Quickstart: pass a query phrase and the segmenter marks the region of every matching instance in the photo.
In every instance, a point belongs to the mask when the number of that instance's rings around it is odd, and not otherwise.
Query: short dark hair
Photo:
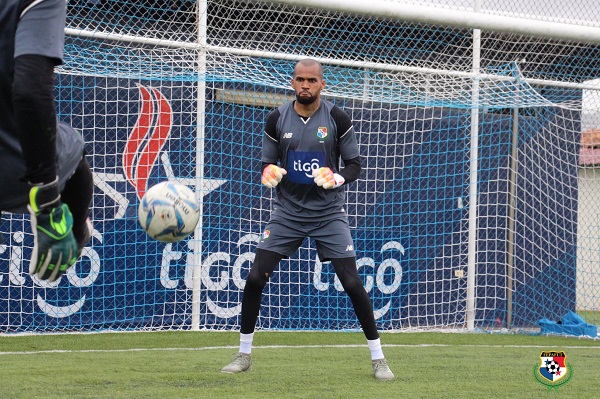
[[[313,59],[307,58],[308,59],[304,59],[300,60],[295,64],[293,76],[295,76],[296,72],[296,69],[298,65],[302,65],[308,67],[316,65],[319,67],[319,74],[321,79],[323,79],[323,68],[321,63]]]

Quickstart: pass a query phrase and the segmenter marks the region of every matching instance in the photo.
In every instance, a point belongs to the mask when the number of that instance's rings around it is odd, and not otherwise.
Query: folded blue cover
[[[595,338],[598,336],[598,327],[594,325],[585,322],[580,316],[570,310],[569,312],[565,314],[559,322],[550,320],[545,318],[539,320],[538,323],[541,327],[541,334],[563,334],[579,336],[585,335]]]

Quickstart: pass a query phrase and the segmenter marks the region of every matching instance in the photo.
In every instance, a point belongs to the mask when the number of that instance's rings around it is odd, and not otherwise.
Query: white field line
[[[0,352],[0,356],[13,355],[25,355],[48,354],[64,353],[68,354],[73,353],[111,353],[134,352],[169,351],[201,351],[231,349],[238,349],[240,346],[220,346],[189,348],[138,348],[122,349],[102,350],[98,349],[82,350],[52,350]],[[485,348],[529,348],[548,349],[549,345],[467,345],[435,344],[383,344],[383,348],[392,348],[396,347],[409,348],[448,347]],[[253,350],[259,349],[296,349],[319,348],[366,348],[368,345],[351,344],[346,345],[275,345],[253,346]],[[594,349],[599,350],[600,346],[560,346],[561,349],[579,349],[590,350]]]

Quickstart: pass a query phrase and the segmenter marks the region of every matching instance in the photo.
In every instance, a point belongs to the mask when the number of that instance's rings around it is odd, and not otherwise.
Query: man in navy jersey
[[[93,189],[92,175],[84,154],[82,135],[68,125],[57,121],[53,95],[54,83],[54,67],[62,63],[66,17],[66,0],[1,0],[0,6],[0,212],[21,213],[30,212],[34,244],[28,272],[44,280],[55,281],[75,263],[91,236],[91,227],[88,217]]]
[[[352,121],[347,113],[332,103],[321,98],[321,91],[326,85],[321,64],[314,60],[304,59],[296,63],[291,84],[297,100],[286,103],[269,114],[266,119],[262,150],[262,184],[276,190],[270,219],[257,246],[254,263],[246,280],[246,284],[243,292],[239,352],[230,364],[220,371],[227,373],[243,372],[251,368],[251,353],[254,331],[261,304],[262,292],[270,276],[283,258],[287,258],[296,252],[306,237],[315,239],[319,260],[330,261],[345,291],[349,296],[368,343],[375,377],[380,380],[390,380],[395,377],[388,366],[383,354],[370,299],[357,272],[356,255],[345,209],[345,185],[358,179],[361,171],[361,160]]]

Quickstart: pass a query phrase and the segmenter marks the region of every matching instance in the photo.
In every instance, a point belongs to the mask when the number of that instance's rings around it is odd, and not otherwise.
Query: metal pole
[[[469,218],[468,241],[467,291],[466,310],[466,322],[468,330],[474,330],[475,312],[475,293],[477,250],[477,215],[478,163],[479,107],[479,81],[478,77],[480,70],[481,40],[481,30],[473,29],[473,72],[475,76],[472,86],[471,129],[470,164],[469,193]],[[474,7],[474,12],[479,12],[481,8],[480,4],[480,0],[475,0]]]
[[[516,199],[516,185],[518,162],[518,127],[519,109],[517,105],[513,110],[511,146],[510,164],[509,171],[509,185],[507,237],[507,255],[506,278],[506,326],[509,330],[512,326],[513,320],[513,295],[514,273],[514,250]]]
[[[205,79],[206,69],[207,5],[207,0],[198,0],[198,36],[197,40],[199,45],[198,54],[197,112],[196,153],[196,192],[200,210],[200,217],[191,244],[192,256],[190,257],[191,267],[193,268],[192,281],[192,330],[199,330],[200,312],[201,275],[202,265],[203,200],[204,196],[204,155],[205,121],[206,83]]]

